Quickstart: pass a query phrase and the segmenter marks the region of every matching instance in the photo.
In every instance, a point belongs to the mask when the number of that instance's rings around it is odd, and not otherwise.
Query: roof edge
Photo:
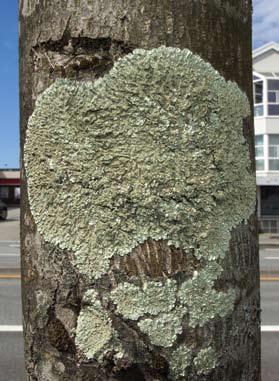
[[[276,42],[272,41],[272,42],[267,43],[258,48],[253,50],[253,58],[255,58],[271,50],[275,50],[275,51],[279,52],[279,44]]]

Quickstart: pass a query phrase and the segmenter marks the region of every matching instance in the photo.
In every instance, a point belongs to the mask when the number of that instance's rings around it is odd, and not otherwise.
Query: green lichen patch
[[[182,333],[182,318],[181,313],[177,313],[179,312],[175,310],[173,312],[168,314],[164,313],[158,317],[142,319],[138,324],[138,325],[142,332],[148,335],[150,339],[152,344],[159,346],[166,347],[171,347],[176,340],[178,334]]]
[[[198,374],[206,374],[216,367],[216,366],[218,362],[218,355],[215,351],[214,349],[209,347],[209,348],[202,349],[195,358],[194,361],[195,366]]]
[[[181,377],[185,376],[185,372],[187,368],[191,365],[192,359],[193,358],[192,349],[186,346],[180,346],[174,351],[172,353],[170,360],[170,373],[172,377],[171,379],[175,380]]]
[[[167,280],[165,283],[161,282],[145,282],[142,288],[130,283],[123,283],[117,286],[110,294],[112,300],[117,306],[117,312],[123,315],[123,317],[136,320],[145,314],[156,315],[163,312],[170,311],[175,306],[177,286],[175,280]]]
[[[219,292],[213,289],[214,280],[218,278],[222,269],[217,263],[211,262],[203,270],[198,273],[195,273],[192,279],[183,283],[180,287],[178,294],[181,304],[188,306],[189,318],[189,323],[191,327],[201,326],[211,319],[215,318],[217,316],[223,317],[233,310],[234,306],[234,301],[236,296],[236,292],[234,289],[230,289],[226,292]]]
[[[76,344],[84,355],[88,358],[94,358],[109,345],[109,343],[113,336],[113,330],[111,321],[106,310],[103,309],[100,302],[97,298],[97,294],[91,290],[85,296],[84,301],[91,304],[83,308],[78,318],[76,333]]]
[[[242,136],[242,120],[250,113],[248,101],[236,84],[226,81],[207,63],[187,50],[162,47],[151,51],[137,50],[117,62],[109,74],[92,84],[58,80],[39,97],[33,114],[29,120],[24,158],[27,176],[30,206],[39,231],[47,241],[74,252],[76,266],[88,279],[99,278],[108,271],[111,256],[129,254],[133,248],[149,239],[165,240],[171,245],[184,249],[195,248],[195,257],[215,260],[226,255],[231,229],[249,217],[255,207],[255,179],[250,169],[247,146]]]
[[[234,83],[228,82],[207,63],[187,50],[161,47],[150,51],[137,50],[118,61],[108,74],[94,83],[86,83],[58,80],[38,98],[34,112],[29,120],[24,155],[30,207],[39,231],[46,241],[73,252],[74,262],[85,281],[91,284],[109,271],[111,258],[115,256],[125,256],[147,240],[164,241],[169,245],[191,253],[206,266],[199,272],[195,272],[193,278],[178,285],[173,280],[145,282],[143,288],[129,282],[116,285],[111,294],[103,297],[115,303],[117,313],[128,319],[137,320],[139,328],[148,335],[152,343],[168,347],[175,343],[177,336],[181,331],[180,321],[187,312],[191,326],[196,327],[217,316],[223,317],[234,309],[235,289],[220,293],[214,289],[214,282],[220,275],[223,269],[216,263],[227,254],[232,229],[248,219],[255,209],[255,177],[251,169],[247,144],[243,136],[243,119],[251,113],[247,98]],[[115,354],[122,353],[108,313],[101,305],[93,291],[85,295],[86,305],[81,309],[76,334],[76,344],[87,357],[94,359],[111,348]],[[200,351],[194,362],[198,373],[205,373],[216,365],[214,351],[209,348]],[[173,374],[183,375],[191,356],[189,348],[176,349],[177,361],[172,354],[170,360]]]

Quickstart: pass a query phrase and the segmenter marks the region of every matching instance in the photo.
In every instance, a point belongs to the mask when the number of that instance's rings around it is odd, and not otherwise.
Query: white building
[[[257,188],[258,208],[258,215],[262,232],[279,232],[279,44],[271,42],[253,51],[253,62],[254,102],[255,143],[256,165]]]

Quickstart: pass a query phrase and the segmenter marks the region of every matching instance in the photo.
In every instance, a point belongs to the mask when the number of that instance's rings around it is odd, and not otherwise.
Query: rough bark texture
[[[21,145],[23,150],[28,119],[33,111],[37,96],[59,77],[93,81],[110,70],[116,60],[139,47],[148,49],[163,45],[189,49],[211,63],[226,79],[235,81],[252,100],[251,73],[251,0],[122,0],[117,2],[109,0],[20,0],[20,55]],[[138,347],[141,352],[133,364],[113,363],[107,358],[101,366],[95,361],[80,361],[71,333],[75,327],[81,306],[83,282],[76,270],[72,265],[71,253],[59,250],[43,240],[38,233],[28,205],[25,171],[22,166],[21,230],[23,303],[26,370],[28,380],[50,381],[55,380],[134,380],[170,380],[167,361],[157,351]],[[211,342],[216,352],[223,354],[220,364],[206,375],[197,374],[194,367],[188,368],[184,380],[252,381],[260,380],[259,284],[257,231],[254,216],[247,225],[242,225],[232,231],[229,254],[222,265],[225,270],[221,278],[216,281],[216,290],[222,290],[234,286],[241,290],[233,313],[224,319],[216,318],[201,328],[190,328],[179,337],[180,342],[192,343],[195,348],[202,348],[203,341]],[[185,259],[183,251],[168,246],[163,242],[150,241],[135,249],[128,257],[115,259],[111,265],[112,272],[124,268],[128,277],[141,271],[153,279],[160,278],[162,272],[168,276],[181,270],[190,276],[202,266],[190,252]],[[128,325],[119,319],[118,326],[123,333],[123,343],[133,351],[136,332],[132,324]],[[245,130],[250,147],[251,160],[253,161],[253,125],[251,117]],[[157,252],[159,260],[145,268],[144,261],[151,246]],[[174,262],[169,270],[163,266],[170,256]],[[142,262],[141,270],[134,265]],[[141,336],[139,342],[145,341]]]

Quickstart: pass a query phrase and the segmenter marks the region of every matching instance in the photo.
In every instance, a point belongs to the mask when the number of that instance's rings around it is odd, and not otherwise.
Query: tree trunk
[[[103,357],[85,356],[75,338],[78,318],[87,311],[85,294],[89,287],[74,263],[74,253],[70,250],[63,250],[38,232],[38,227],[31,212],[27,192],[27,178],[24,165],[22,166],[21,227],[23,322],[24,327],[26,372],[28,380],[50,381],[55,380],[134,380],[196,380],[253,381],[260,380],[260,322],[258,252],[257,233],[255,217],[252,213],[247,222],[232,228],[228,254],[218,262],[224,270],[214,282],[214,290],[225,292],[232,287],[237,291],[232,310],[223,316],[217,313],[203,324],[193,324],[187,317],[183,317],[183,328],[177,330],[177,335],[170,345],[161,345],[150,335],[143,334],[136,325],[137,318],[129,318],[130,311],[118,313],[108,304],[104,307],[103,318],[108,313],[120,340],[121,352],[114,347],[110,348]],[[116,0],[20,0],[20,72],[21,138],[22,156],[24,152],[28,119],[34,110],[37,97],[59,77],[83,81],[94,81],[110,71],[115,61],[138,48],[149,49],[165,46],[189,49],[209,63],[227,80],[236,82],[252,103],[251,16],[251,0]],[[152,280],[155,292],[160,299],[160,290],[156,291],[155,280],[165,282],[161,276],[162,266],[171,258],[173,265],[167,277],[178,283],[195,277],[202,272],[203,262],[190,250],[180,249],[162,239],[150,239],[138,246],[127,256],[118,258],[117,268],[126,272],[122,279],[128,282],[128,275],[134,279],[142,274]],[[243,131],[250,148],[250,157],[254,171],[253,130],[253,120],[251,115],[245,122]],[[98,292],[115,285],[109,274],[89,284]],[[118,312],[124,290],[114,288],[115,297],[118,301]],[[171,325],[170,321],[163,322],[164,313],[159,313],[158,324]],[[149,255],[156,252],[156,265],[152,264]],[[149,262],[149,270],[144,270],[145,261]],[[136,261],[143,270],[134,269]],[[142,298],[148,298],[147,294],[141,294]],[[149,313],[150,320],[156,319]]]

